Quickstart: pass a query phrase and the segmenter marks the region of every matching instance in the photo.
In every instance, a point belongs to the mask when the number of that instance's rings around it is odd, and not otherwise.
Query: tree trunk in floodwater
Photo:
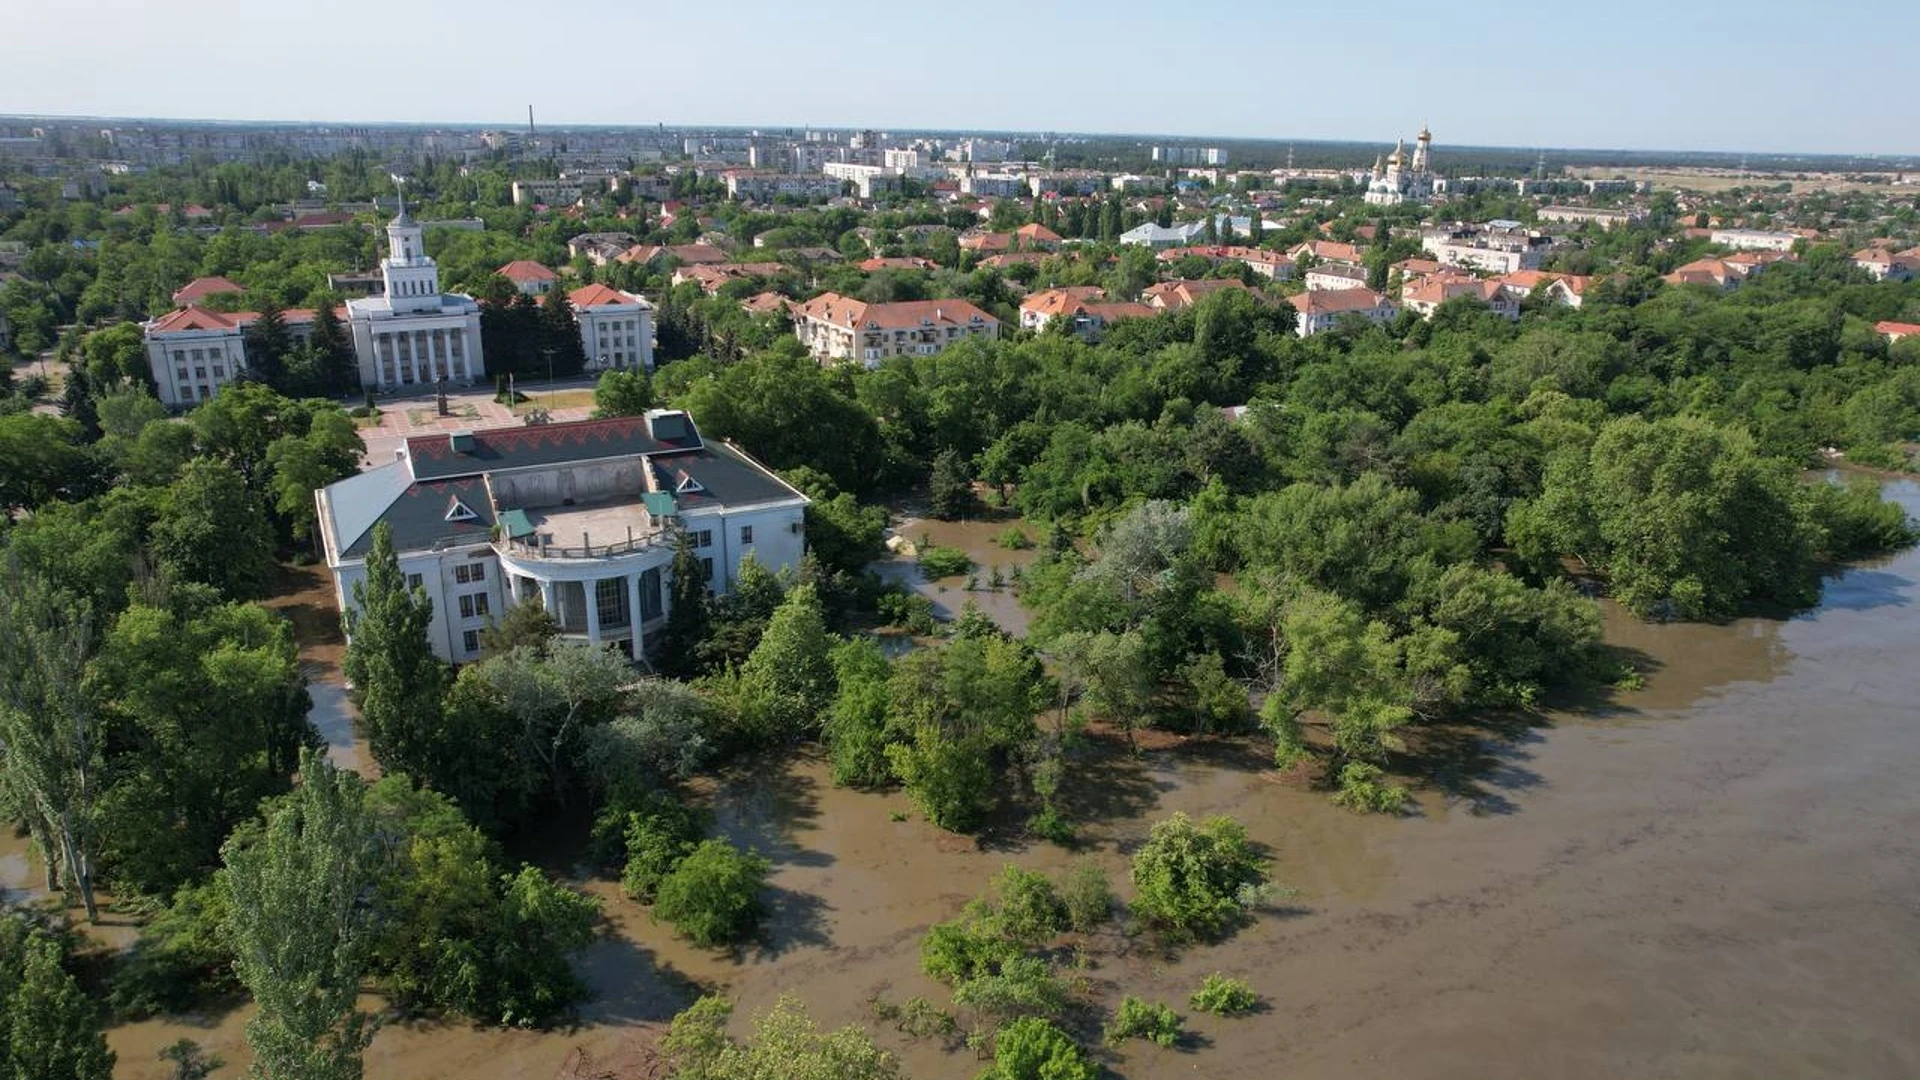
[[[99,917],[87,859],[74,837],[69,815],[63,814],[61,820],[61,839],[68,879],[73,889],[79,891],[89,924],[98,924]]]

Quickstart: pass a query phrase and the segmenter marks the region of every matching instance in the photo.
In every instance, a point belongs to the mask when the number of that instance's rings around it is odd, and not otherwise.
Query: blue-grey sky
[[[391,0],[375,3],[203,0],[190,6],[145,0],[0,1],[0,113],[391,122],[523,123],[528,103],[551,123],[689,123],[1055,130],[1388,141],[1430,121],[1438,144],[1912,153],[1920,150],[1920,111],[1910,87],[1920,8],[1914,0],[1615,0],[1605,3],[1500,0],[1448,5],[1425,0],[1111,1],[1102,4],[991,0],[936,5],[903,0],[754,0],[541,5],[503,0]]]

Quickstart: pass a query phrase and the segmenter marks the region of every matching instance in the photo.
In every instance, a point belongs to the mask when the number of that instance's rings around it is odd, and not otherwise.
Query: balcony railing
[[[552,559],[589,559],[606,558],[630,554],[663,544],[664,534],[658,532],[601,545],[585,543],[575,546],[567,546],[552,542],[538,535],[515,538],[501,537],[493,543],[496,551],[502,555],[515,558]]]

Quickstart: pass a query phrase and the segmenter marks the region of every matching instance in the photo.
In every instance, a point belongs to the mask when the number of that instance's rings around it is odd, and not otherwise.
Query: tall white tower
[[[442,306],[436,261],[426,255],[424,248],[424,230],[407,213],[402,190],[397,215],[387,226],[389,254],[381,263],[386,295],[394,312],[420,312],[437,310]]]
[[[1412,162],[1412,170],[1416,173],[1426,173],[1431,171],[1431,148],[1432,136],[1425,122],[1417,136],[1416,147]]]

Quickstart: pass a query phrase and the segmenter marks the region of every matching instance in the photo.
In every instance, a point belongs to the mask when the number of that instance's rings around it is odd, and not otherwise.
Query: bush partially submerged
[[[1266,879],[1265,860],[1255,851],[1242,826],[1231,817],[1219,816],[1197,825],[1182,812],[1152,827],[1148,841],[1134,856],[1130,875],[1137,892],[1132,907],[1144,920],[1173,939],[1213,938],[1223,933],[1261,900]]]
[[[1103,1038],[1108,1045],[1116,1045],[1130,1038],[1140,1038],[1164,1047],[1176,1045],[1181,1033],[1179,1018],[1171,1008],[1163,1004],[1151,1003],[1130,995],[1123,998],[1113,1020],[1105,1028]]]
[[[1246,983],[1217,972],[1207,976],[1198,990],[1191,995],[1188,1003],[1195,1011],[1223,1016],[1235,1016],[1251,1012],[1258,1004],[1258,996]]]
[[[740,851],[724,840],[704,840],[660,883],[654,907],[655,916],[673,925],[681,933],[701,947],[718,947],[742,939],[756,927],[763,910],[759,899],[769,868],[767,860],[755,854]]]

